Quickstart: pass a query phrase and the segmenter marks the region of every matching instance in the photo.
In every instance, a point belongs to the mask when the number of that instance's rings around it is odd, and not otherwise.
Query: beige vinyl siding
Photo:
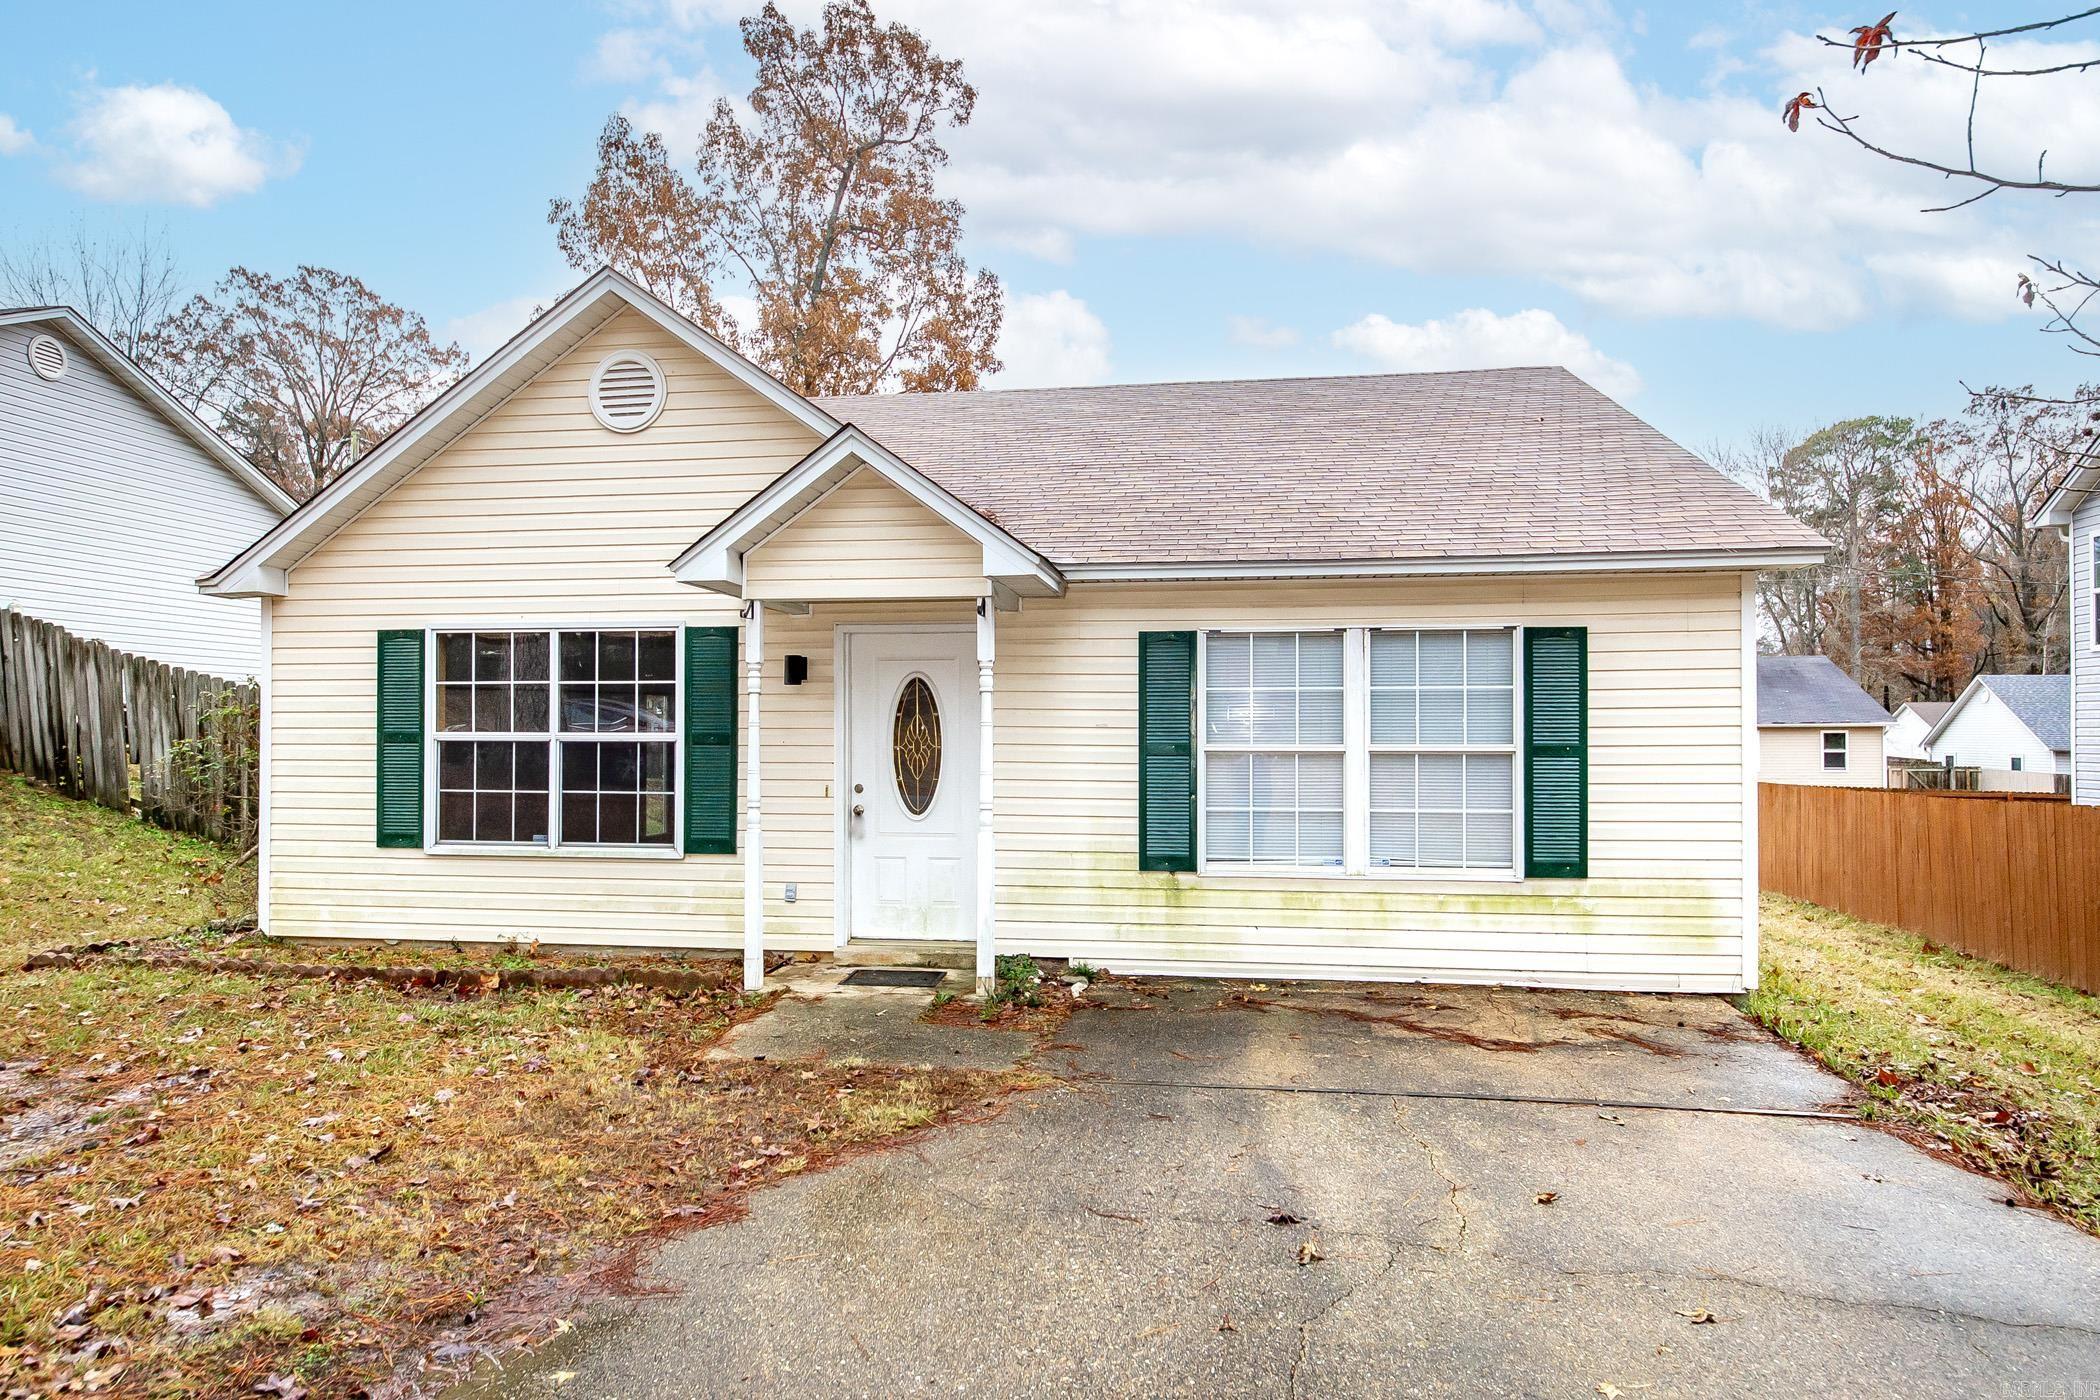
[[[1079,957],[1113,967],[1715,990],[1740,986],[1744,957],[1744,780],[1741,578],[1740,574],[1075,586],[1067,596],[996,614],[997,902],[1001,950]],[[672,582],[665,562],[816,445],[810,432],[636,315],[613,321],[304,561],[273,610],[272,931],[285,935],[492,939],[727,948],[741,941],[741,856],[452,855],[376,848],[373,832],[373,633],[394,626],[733,622],[732,601]],[[1136,645],[1139,631],[1170,628],[1505,625],[1585,625],[1591,653],[1591,877],[1582,881],[1215,876],[1137,870]],[[870,600],[767,616],[763,693],[767,946],[828,950],[837,932],[836,628],[842,623],[961,622],[973,615],[969,598],[880,602],[874,579],[863,576]],[[951,545],[874,480],[797,521],[834,532],[836,579],[869,561],[911,554],[915,577]],[[670,401],[655,426],[629,437],[599,429],[583,400],[589,374],[605,352],[645,348],[670,375]],[[783,657],[808,657],[807,683],[784,685]]]
[[[835,600],[877,597],[900,599],[975,597],[989,593],[981,546],[876,472],[864,467],[744,556],[746,596],[760,599]]]
[[[272,612],[272,932],[357,937],[526,938],[653,945],[723,943],[741,936],[741,863],[737,856],[440,855],[375,847],[373,803],[374,633],[388,627],[619,623],[734,624],[735,601],[672,581],[666,562],[815,446],[814,434],[637,313],[624,311],[299,564]],[[627,347],[647,350],[667,372],[668,404],[649,430],[626,436],[599,427],[585,402],[589,377],[604,354]]]
[[[1759,773],[1761,781],[1797,785],[1876,787],[1886,786],[1885,732],[1881,727],[1832,726],[1815,728],[1769,727],[1759,729]],[[1842,772],[1823,768],[1822,739],[1826,730],[1842,730],[1848,737],[1848,765]]]

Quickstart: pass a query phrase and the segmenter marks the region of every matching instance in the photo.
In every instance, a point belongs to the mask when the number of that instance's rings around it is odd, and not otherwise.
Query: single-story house
[[[1076,958],[1115,969],[1733,992],[1756,980],[1755,577],[1822,558],[1827,543],[1560,368],[805,400],[617,272],[590,277],[288,519],[200,582],[211,595],[265,601],[263,915],[277,935],[539,941],[742,950],[754,986],[766,952],[856,953],[886,940],[967,954],[984,978],[996,951]]]
[[[133,654],[207,674],[240,680],[258,672],[261,657],[260,606],[255,600],[200,595],[195,577],[253,540],[292,510],[293,502],[83,317],[64,306],[0,310],[0,593],[0,604]]]
[[[2070,699],[2069,703],[2071,800],[2080,805],[2100,805],[2100,446],[2088,447],[2033,522],[2062,529],[2068,545],[2069,649]]]
[[[1893,717],[1829,658],[1819,655],[1796,656],[1762,655],[1757,657],[1757,702],[1760,779],[1765,782],[1833,786],[1878,787],[1887,785],[1884,739]]]
[[[1929,762],[1930,756],[1924,745],[1925,737],[1953,705],[1951,701],[1910,701],[1898,706],[1884,740],[1886,758],[1890,761]]]
[[[2071,678],[2066,675],[1984,675],[1974,678],[1926,737],[1926,750],[1935,762],[1957,769],[1981,769],[1981,785],[1987,789],[2051,789],[2054,776],[2071,774]]]

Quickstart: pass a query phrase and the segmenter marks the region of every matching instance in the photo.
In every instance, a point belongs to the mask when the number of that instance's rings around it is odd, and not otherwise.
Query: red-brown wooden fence
[[[1909,930],[1941,945],[2100,995],[2100,807],[2077,806],[2047,794],[1961,793],[1765,784],[1760,786],[1759,849],[1761,886],[1856,916]]]

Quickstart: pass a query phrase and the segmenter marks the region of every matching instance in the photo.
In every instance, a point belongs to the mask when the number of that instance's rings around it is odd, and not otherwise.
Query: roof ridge
[[[1228,387],[1288,384],[1358,383],[1382,380],[1402,380],[1557,372],[1588,384],[1562,364],[1527,365],[1457,369],[1370,372],[1349,374],[1293,375],[1128,381],[1100,384],[1050,385],[932,391],[903,391],[811,396],[818,403],[870,400],[949,400],[1018,395],[1197,387]]]

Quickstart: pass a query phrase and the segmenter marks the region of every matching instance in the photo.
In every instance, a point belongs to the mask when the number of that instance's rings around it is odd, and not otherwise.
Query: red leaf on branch
[[[1783,110],[1783,118],[1790,131],[1798,131],[1801,113],[1806,110],[1814,109],[1818,106],[1811,93],[1803,91],[1786,103]]]
[[[1853,54],[1853,65],[1863,72],[1880,54],[1884,45],[1892,41],[1891,24],[1898,12],[1890,12],[1878,24],[1854,27],[1850,32],[1856,36]]]

